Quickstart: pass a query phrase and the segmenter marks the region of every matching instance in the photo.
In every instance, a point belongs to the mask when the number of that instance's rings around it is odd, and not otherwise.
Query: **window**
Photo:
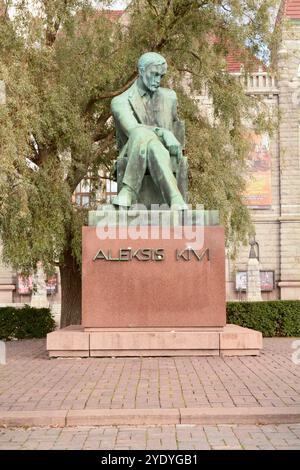
[[[76,205],[80,206],[85,207],[89,206],[90,202],[90,197],[91,185],[90,178],[84,178],[78,185],[75,191],[75,201]]]
[[[111,203],[113,198],[117,195],[117,184],[116,182],[109,179],[106,179],[106,201],[107,203]]]
[[[95,203],[97,204],[110,203],[115,195],[117,195],[117,182],[110,180],[110,173],[99,169],[99,174],[98,179],[92,179],[92,176],[89,174],[79,183],[75,191],[73,196],[73,200],[76,205],[87,208],[91,207]]]

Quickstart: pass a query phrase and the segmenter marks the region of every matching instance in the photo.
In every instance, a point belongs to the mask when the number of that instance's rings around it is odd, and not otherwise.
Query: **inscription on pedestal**
[[[142,248],[135,250],[131,248],[120,248],[115,256],[111,249],[106,250],[102,249],[99,249],[93,259],[93,261],[103,260],[108,261],[131,261],[135,260],[140,261],[164,261],[166,258],[166,254],[164,249],[162,248],[155,249],[151,248]],[[187,261],[195,260],[201,262],[206,258],[209,262],[210,258],[210,250],[208,249],[199,251],[188,248],[183,249],[175,249],[175,257],[176,261],[182,260]]]

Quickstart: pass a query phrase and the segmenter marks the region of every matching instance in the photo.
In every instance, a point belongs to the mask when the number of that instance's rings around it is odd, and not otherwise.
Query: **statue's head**
[[[155,52],[148,52],[143,54],[140,58],[138,62],[138,66],[139,76],[148,90],[152,92],[156,91],[159,88],[162,77],[166,74],[167,68],[167,64],[165,58],[159,54]]]

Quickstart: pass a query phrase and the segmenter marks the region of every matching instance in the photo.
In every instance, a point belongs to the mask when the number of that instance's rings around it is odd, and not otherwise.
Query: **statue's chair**
[[[164,199],[160,190],[155,184],[150,174],[148,168],[144,177],[140,191],[138,195],[136,203],[144,205],[149,209],[151,204],[157,204],[161,205],[165,203]],[[188,203],[188,166],[187,157],[183,156],[178,160],[176,156],[171,156],[171,162],[174,175],[177,181],[178,188],[185,202]],[[122,188],[123,180],[128,160],[127,156],[120,155],[115,162],[114,173],[114,180],[117,181],[119,193]],[[184,121],[175,121],[173,131],[175,136],[182,146],[183,152],[185,147],[185,126]]]

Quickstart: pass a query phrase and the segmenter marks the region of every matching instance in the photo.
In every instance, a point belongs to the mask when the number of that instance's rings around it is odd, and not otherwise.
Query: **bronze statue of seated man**
[[[182,148],[181,144],[174,134],[176,126],[180,122],[177,115],[177,99],[176,94],[173,90],[160,87],[160,83],[167,70],[166,60],[159,54],[152,52],[142,54],[138,62],[139,75],[137,79],[129,89],[112,100],[111,107],[116,126],[117,142],[120,153],[119,157],[127,157],[128,161],[123,179],[122,189],[113,201],[113,205],[128,208],[137,200],[146,171],[149,172],[155,184],[160,190],[164,200],[170,207],[174,207],[178,210],[183,210],[187,208],[186,204],[178,188],[177,182],[172,170],[171,157],[175,157],[179,163],[182,156]]]

